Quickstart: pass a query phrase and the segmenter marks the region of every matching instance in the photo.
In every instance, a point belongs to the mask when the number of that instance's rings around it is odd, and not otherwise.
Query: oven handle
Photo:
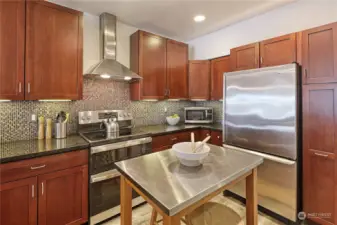
[[[119,172],[115,169],[107,171],[97,174],[91,176],[91,183],[95,183],[111,179],[118,177],[122,176],[121,175],[120,172]]]
[[[152,142],[152,138],[150,137],[145,137],[147,138],[143,138],[132,140],[131,140],[110,144],[94,147],[91,148],[91,154],[96,154],[102,152],[118,149],[134,146],[150,143]]]

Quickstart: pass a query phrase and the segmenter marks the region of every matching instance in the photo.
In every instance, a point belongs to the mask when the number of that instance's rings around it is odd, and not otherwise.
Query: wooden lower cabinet
[[[11,172],[13,176],[12,180],[0,180],[0,197],[0,225],[79,225],[88,222],[88,157],[87,150],[81,150],[57,155],[19,161],[0,165],[0,177]],[[65,165],[69,158],[74,161],[74,166],[70,165],[66,168],[60,169],[51,163],[54,157],[65,160],[58,163]],[[83,154],[86,154],[86,160],[82,160],[82,165],[78,165],[79,160],[75,159],[83,158]],[[29,170],[34,170],[36,174],[32,176]],[[15,169],[21,176],[14,175]],[[48,173],[42,173],[45,169]]]
[[[182,142],[190,142],[191,140],[191,133],[193,132],[195,136],[195,141],[201,141],[207,137],[207,136],[211,136],[211,140],[207,143],[215,145],[222,146],[222,132],[220,131],[212,131],[208,129],[195,129],[197,130],[192,130],[163,135],[153,137],[152,146],[152,151],[155,152],[166,150],[171,148],[174,144]]]
[[[314,221],[319,224],[337,224],[336,218],[337,202],[337,166],[336,161],[337,143],[337,84],[318,84],[316,85],[304,85],[303,90],[303,179],[303,207],[308,219]]]
[[[221,131],[211,131],[211,144],[219,146],[222,146],[223,143],[221,142],[223,142],[222,133]]]
[[[39,225],[61,225],[59,224],[69,225],[82,224],[88,220],[88,166],[82,166],[47,174],[38,177],[39,189],[39,203],[38,212]]]
[[[0,225],[37,225],[37,198],[36,194],[37,186],[37,177],[33,177],[31,178],[23,179],[16,181],[0,184]]]

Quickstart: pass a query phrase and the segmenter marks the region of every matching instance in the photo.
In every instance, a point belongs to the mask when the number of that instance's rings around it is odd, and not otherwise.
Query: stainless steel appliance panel
[[[263,207],[268,209],[286,218],[295,222],[297,218],[298,203],[297,200],[297,162],[273,156],[232,147],[233,146],[225,146],[223,147],[262,156],[264,159],[264,163],[258,167],[258,179],[257,183],[258,197],[258,204]],[[245,181],[242,181],[228,190],[240,196],[245,198]]]
[[[213,112],[213,108],[205,107],[186,107],[185,110],[185,123],[213,123],[213,116],[214,118]]]
[[[224,104],[224,142],[227,144],[279,156],[295,160],[297,159],[297,64],[289,64],[287,65],[242,71],[226,73],[224,81],[224,96],[226,96]]]

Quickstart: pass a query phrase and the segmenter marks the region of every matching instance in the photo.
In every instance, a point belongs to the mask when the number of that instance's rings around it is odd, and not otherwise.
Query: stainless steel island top
[[[192,168],[181,165],[172,150],[163,151],[115,163],[118,170],[129,180],[152,200],[168,215],[174,215],[183,209],[202,199],[204,197],[222,187],[230,183],[241,176],[260,165],[263,161],[262,157],[227,149],[212,145],[209,145],[211,148],[210,154],[205,160],[202,166]]]

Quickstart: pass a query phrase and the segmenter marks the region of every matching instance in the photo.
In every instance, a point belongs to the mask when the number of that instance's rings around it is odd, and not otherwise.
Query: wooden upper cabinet
[[[259,43],[252,43],[254,44],[250,44],[238,47],[230,50],[231,66],[231,70],[233,71],[246,70],[250,69],[259,68]]]
[[[331,24],[303,31],[302,34],[302,55],[303,65],[302,69],[303,75],[303,81],[305,84],[322,83],[337,82],[337,23]]]
[[[189,63],[189,98],[193,100],[208,100],[210,97],[210,61],[208,60],[190,60]]]
[[[88,166],[80,166],[43,175],[38,176],[39,190],[39,195],[38,214],[39,225],[55,225],[66,224],[64,225],[81,224],[87,222],[88,218]]]
[[[130,60],[131,70],[143,77],[141,81],[131,84],[131,100],[153,99],[158,100],[164,99],[167,93],[166,84],[166,39],[162,37],[143,31],[138,31],[131,36],[131,55]]]
[[[274,38],[260,42],[260,67],[264,67],[281,65],[296,62],[296,33],[291,33],[293,34],[290,34]]]
[[[308,213],[312,213],[323,212],[331,215],[325,217],[309,218],[320,224],[336,224],[336,210],[337,204],[336,200],[337,194],[336,184],[337,163],[336,165],[337,139],[337,84],[314,84],[303,86],[303,163],[304,211]]]
[[[230,72],[231,71],[230,62],[230,56],[225,56],[223,57],[211,60],[211,100],[223,100],[223,79],[224,75],[222,75],[226,72]]]
[[[82,98],[82,79],[83,75],[82,70],[83,53],[82,38],[83,34],[82,13],[68,8],[51,3],[42,1],[27,1],[26,32],[26,99],[30,100],[45,99],[70,99],[74,100]]]
[[[24,100],[24,52],[25,30],[25,0],[19,0],[17,1],[0,1],[0,99],[15,100]]]
[[[0,184],[0,225],[37,225],[37,177],[31,177],[33,178],[23,179],[16,181]]]
[[[179,42],[172,40],[167,40],[167,79],[168,99],[188,99],[188,45],[184,43]]]

